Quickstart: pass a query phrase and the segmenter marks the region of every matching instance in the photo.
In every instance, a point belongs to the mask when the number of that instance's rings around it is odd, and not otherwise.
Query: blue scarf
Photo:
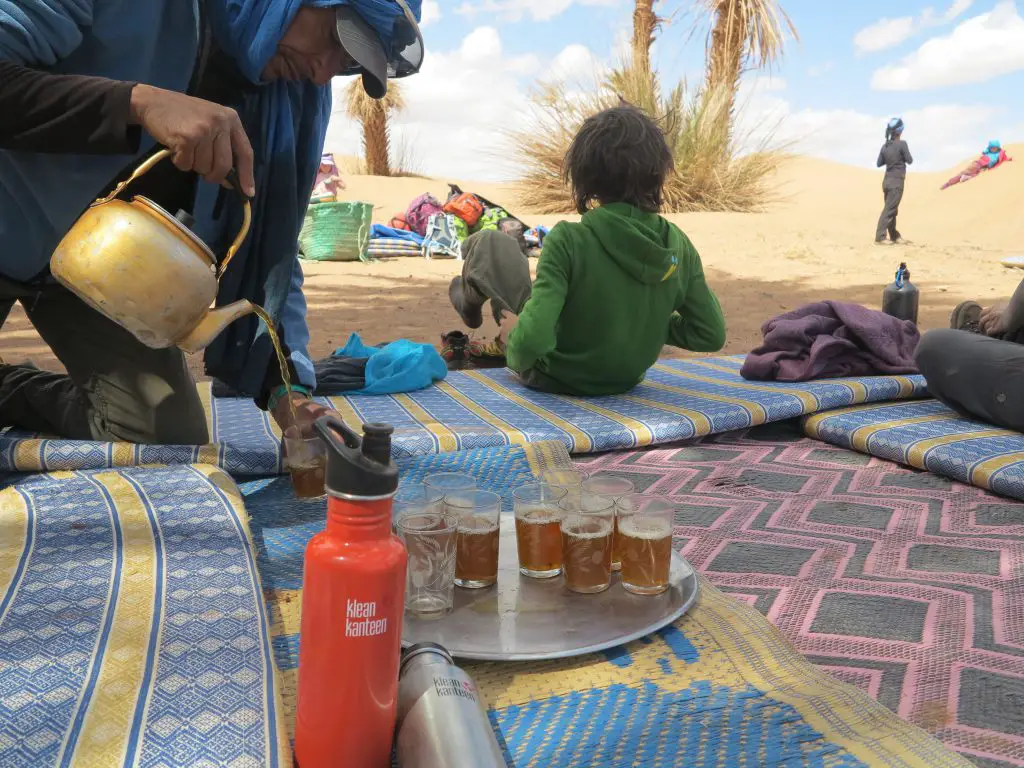
[[[331,89],[304,82],[261,83],[261,73],[274,54],[281,37],[303,5],[329,6],[339,3],[320,0],[210,0],[207,5],[215,42],[235,62],[241,74],[255,86],[245,91],[233,106],[238,112],[254,149],[257,197],[252,201],[253,226],[246,240],[221,280],[217,304],[226,304],[243,297],[263,306],[279,328],[297,257],[297,241],[319,165],[331,109]],[[235,322],[205,350],[206,373],[231,383],[239,391],[252,395],[258,394],[274,354],[266,329],[254,315]],[[219,253],[223,253],[237,234],[241,221],[242,204],[235,195],[203,183],[198,193],[195,209],[197,233]]]

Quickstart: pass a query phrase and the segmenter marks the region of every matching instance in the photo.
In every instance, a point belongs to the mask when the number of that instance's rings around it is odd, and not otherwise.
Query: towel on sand
[[[859,305],[832,301],[824,301],[806,305],[767,321],[762,327],[764,342],[747,356],[741,370],[743,378],[755,380],[806,381],[815,379],[875,375],[909,374],[917,371],[913,356],[921,336],[914,324]]]

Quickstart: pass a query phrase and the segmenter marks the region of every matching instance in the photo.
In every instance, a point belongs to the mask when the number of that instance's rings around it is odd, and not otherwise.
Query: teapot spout
[[[246,300],[239,300],[228,305],[210,310],[203,318],[198,325],[194,328],[183,338],[176,342],[178,347],[189,353],[195,353],[205,348],[230,324],[240,318],[253,312],[253,304]]]

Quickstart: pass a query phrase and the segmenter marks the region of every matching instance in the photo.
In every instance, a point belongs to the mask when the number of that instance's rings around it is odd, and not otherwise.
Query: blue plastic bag
[[[344,347],[335,351],[334,355],[358,358],[367,358],[365,388],[349,394],[390,394],[414,391],[428,387],[434,382],[446,378],[447,366],[435,348],[427,344],[420,344],[402,339],[380,347],[369,347],[363,343],[358,333],[353,333]]]

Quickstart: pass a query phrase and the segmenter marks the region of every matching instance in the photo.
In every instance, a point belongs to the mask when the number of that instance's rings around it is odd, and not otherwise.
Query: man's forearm
[[[95,154],[131,154],[137,152],[141,135],[140,129],[131,125],[131,96],[135,84],[77,75],[60,75],[25,67],[6,61],[0,61],[0,148],[42,153]]]

